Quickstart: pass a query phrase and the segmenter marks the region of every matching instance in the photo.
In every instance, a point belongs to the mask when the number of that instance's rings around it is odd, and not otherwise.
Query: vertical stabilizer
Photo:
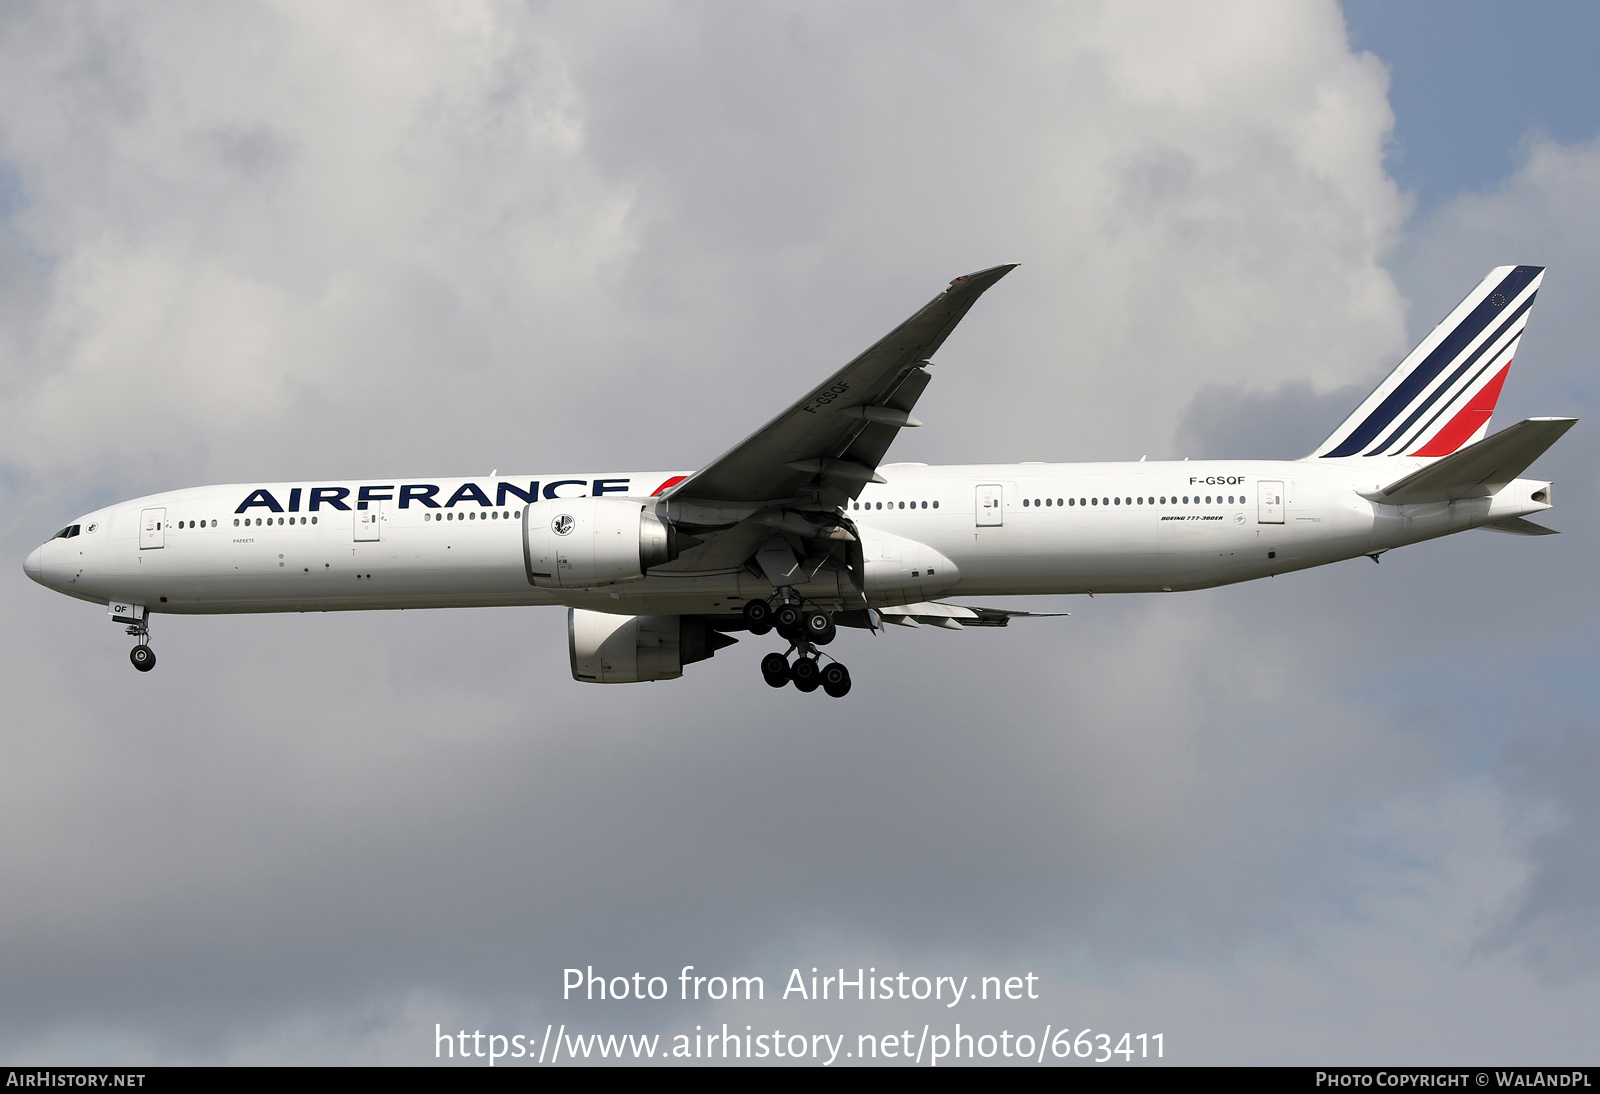
[[[1309,458],[1364,456],[1442,457],[1484,436],[1542,279],[1544,267],[1521,265],[1494,268],[1428,335]]]

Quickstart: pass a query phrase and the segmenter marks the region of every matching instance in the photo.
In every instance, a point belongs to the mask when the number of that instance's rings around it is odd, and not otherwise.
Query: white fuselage
[[[1548,483],[1519,479],[1490,497],[1404,506],[1378,504],[1362,496],[1425,461],[1364,463],[1359,460],[1227,461],[881,467],[886,483],[867,485],[847,514],[859,529],[870,581],[866,598],[830,575],[798,593],[827,607],[878,607],[943,596],[1179,591],[1233,583],[1364,555],[1549,508]],[[390,480],[210,486],[150,495],[78,517],[79,534],[46,542],[26,563],[31,577],[71,596],[102,603],[130,600],[155,613],[223,613],[562,604],[621,614],[736,613],[746,599],[771,596],[774,586],[751,565],[694,573],[672,566],[634,582],[589,589],[542,589],[531,584],[524,558],[523,511],[527,500],[603,496],[646,499],[677,477],[666,472],[558,477]],[[925,574],[921,558],[948,560],[956,570]]]

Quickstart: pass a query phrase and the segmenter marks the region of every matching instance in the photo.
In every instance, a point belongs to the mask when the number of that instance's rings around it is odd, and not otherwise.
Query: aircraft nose
[[[24,564],[25,571],[31,579],[42,584],[42,547],[36,547],[27,557]]]

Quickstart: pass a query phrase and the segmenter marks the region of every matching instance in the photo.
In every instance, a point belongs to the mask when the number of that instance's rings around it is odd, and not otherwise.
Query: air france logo
[[[559,536],[565,536],[571,533],[575,526],[575,519],[569,514],[561,514],[554,519],[551,526],[554,533]]]

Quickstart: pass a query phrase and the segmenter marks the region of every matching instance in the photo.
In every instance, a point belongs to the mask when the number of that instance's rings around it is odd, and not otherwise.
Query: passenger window
[[[1094,498],[1090,500],[1092,505],[1099,505],[1099,498]]]
[[[935,509],[939,508],[939,503],[936,499],[932,504],[932,507]]]
[[[1066,503],[1070,506],[1075,505],[1075,499],[1068,498]]]
[[[235,518],[233,523],[235,527],[238,527],[240,523],[239,519]]]
[[[1029,504],[1029,499],[1023,498],[1023,506],[1028,508]]]

